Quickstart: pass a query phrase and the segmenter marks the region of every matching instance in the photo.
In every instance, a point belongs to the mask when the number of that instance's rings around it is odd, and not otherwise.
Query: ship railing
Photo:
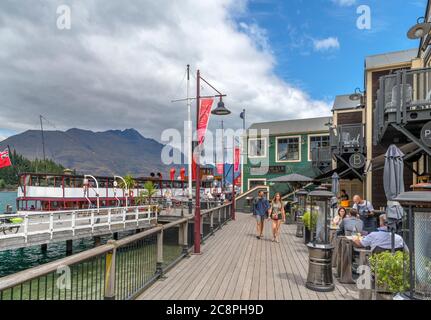
[[[134,299],[152,284],[191,252],[193,245],[193,215],[164,225],[158,225],[153,228],[119,240],[110,240],[107,244],[52,262],[0,278],[0,300],[119,300]],[[201,237],[205,243],[211,236],[231,219],[232,209],[231,202],[222,206],[202,211],[201,216]]]
[[[120,231],[130,227],[136,226],[137,229],[145,225],[157,222],[158,206],[150,205],[145,206],[122,207],[102,208],[97,208],[74,210],[50,211],[34,212],[36,211],[21,211],[15,214],[4,214],[0,215],[0,241],[13,238],[23,238],[27,244],[31,237],[36,237],[47,234],[52,241],[56,234],[71,232],[73,238],[82,230],[94,232],[101,229]]]

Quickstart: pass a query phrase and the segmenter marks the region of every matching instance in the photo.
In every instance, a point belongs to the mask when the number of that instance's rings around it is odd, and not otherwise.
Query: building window
[[[280,137],[276,139],[276,162],[297,162],[301,161],[301,154],[300,137]]]
[[[320,135],[318,136],[309,136],[309,151],[308,160],[311,161],[312,161],[312,151],[315,149],[325,147],[329,147],[330,145],[330,137],[327,135]]]
[[[250,159],[251,158],[265,158],[266,156],[266,139],[264,138],[252,138],[254,139],[249,139],[248,154]]]
[[[266,184],[266,179],[249,179],[248,182],[248,190],[250,190],[256,187],[263,186],[267,185]]]

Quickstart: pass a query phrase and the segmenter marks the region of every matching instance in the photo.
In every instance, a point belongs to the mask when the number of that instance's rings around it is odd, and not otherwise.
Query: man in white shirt
[[[380,216],[380,228],[378,228],[378,231],[371,233],[362,240],[356,239],[353,244],[358,247],[370,247],[373,253],[377,247],[384,250],[391,250],[392,248],[391,232],[388,230],[387,223],[387,217],[385,214]],[[404,248],[404,242],[402,237],[395,233],[395,249],[400,249]]]

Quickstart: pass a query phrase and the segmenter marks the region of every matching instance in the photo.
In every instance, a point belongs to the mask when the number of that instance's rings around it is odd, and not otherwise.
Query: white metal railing
[[[29,211],[22,211],[16,214],[4,214],[0,215],[0,240],[15,238],[23,238],[27,244],[29,236],[49,234],[51,241],[55,234],[61,232],[72,231],[72,236],[74,236],[78,230],[91,229],[91,233],[100,228],[107,227],[111,232],[112,226],[122,225],[124,230],[127,225],[134,224],[138,227],[141,222],[146,222],[157,221],[157,206],[150,205],[125,208],[127,207],[120,207],[93,209],[58,211],[45,211],[41,212]]]

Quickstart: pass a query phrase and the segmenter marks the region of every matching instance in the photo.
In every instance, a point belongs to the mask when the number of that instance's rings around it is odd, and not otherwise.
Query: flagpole
[[[187,126],[188,130],[188,182],[188,203],[189,215],[193,214],[192,213],[193,190],[192,187],[193,180],[192,173],[192,164],[193,154],[192,156],[193,142],[192,123],[191,114],[191,110],[190,87],[190,65],[187,65],[187,95],[188,117],[188,122]]]

